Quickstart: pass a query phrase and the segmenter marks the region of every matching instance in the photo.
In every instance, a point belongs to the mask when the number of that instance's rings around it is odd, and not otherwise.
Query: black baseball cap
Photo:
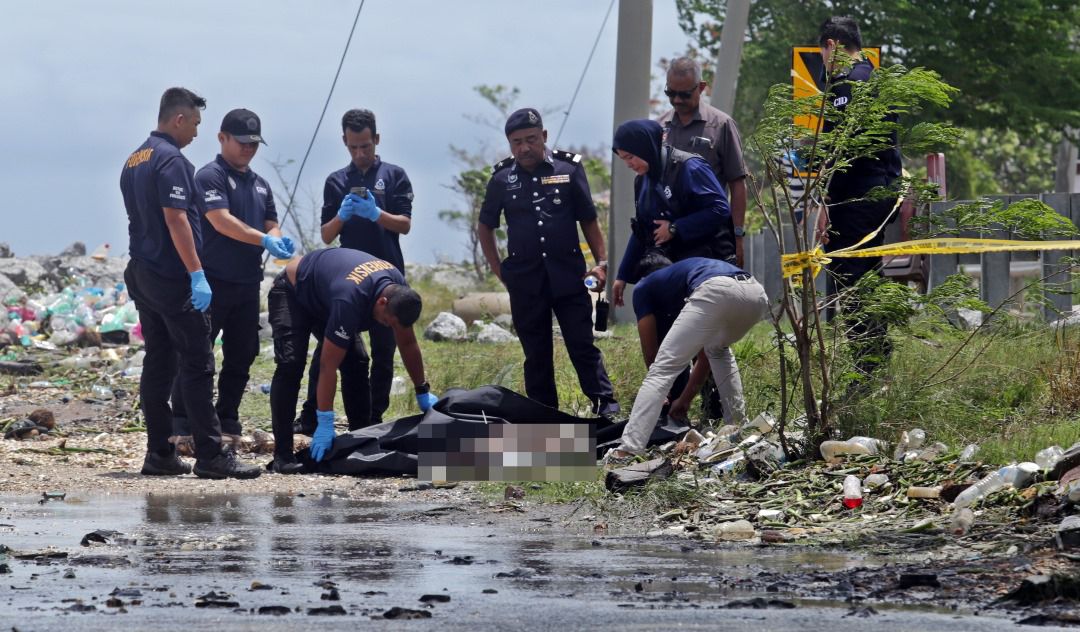
[[[538,110],[531,108],[522,108],[512,113],[508,118],[504,126],[505,135],[508,136],[513,132],[521,129],[532,128],[543,128],[542,120]]]
[[[240,143],[258,143],[267,144],[261,135],[261,122],[258,116],[249,110],[240,108],[232,110],[226,114],[222,121],[220,131],[230,134]]]

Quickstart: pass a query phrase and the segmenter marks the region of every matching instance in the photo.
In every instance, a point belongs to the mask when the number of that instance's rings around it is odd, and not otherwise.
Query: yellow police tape
[[[854,246],[827,253],[819,246],[813,252],[804,252],[782,255],[782,270],[785,278],[799,274],[803,269],[810,268],[815,277],[821,268],[836,258],[872,257],[925,254],[962,254],[996,252],[1021,251],[1080,250],[1080,240],[1035,241],[965,238],[939,238],[915,240],[860,249],[857,247],[874,236],[877,230]]]

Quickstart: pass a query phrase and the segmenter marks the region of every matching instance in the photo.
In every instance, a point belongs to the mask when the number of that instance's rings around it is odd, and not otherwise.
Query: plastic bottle
[[[843,482],[843,506],[849,509],[853,509],[861,506],[863,502],[863,497],[861,485],[859,478],[854,475],[848,475]]]
[[[964,448],[959,457],[960,461],[971,461],[976,455],[978,453],[979,447],[977,444],[969,444]]]
[[[940,497],[941,487],[927,487],[913,486],[908,488],[907,493],[907,498],[935,499]]]
[[[950,523],[949,532],[956,536],[961,536],[966,534],[970,529],[974,521],[974,515],[971,509],[965,507],[959,509],[954,513]]]
[[[894,452],[894,459],[901,460],[907,452],[916,450],[921,447],[925,441],[926,435],[925,431],[919,428],[915,428],[901,433],[900,439]]]
[[[1040,470],[1037,464],[1030,462],[1022,462],[1022,463],[1010,465],[1002,468],[1002,480],[1006,485],[1010,485],[1018,489],[1024,488],[1030,485],[1035,476],[1039,473]]]
[[[591,274],[584,277],[584,285],[589,291],[598,292],[600,287],[600,283],[599,278],[595,275]]]
[[[105,386],[97,384],[95,384],[91,390],[93,397],[100,400],[107,401],[114,399],[114,394],[112,390]]]
[[[869,475],[864,478],[862,484],[865,489],[870,490],[883,486],[889,482],[888,475],[879,473]]]
[[[1004,487],[1005,483],[1003,478],[1007,467],[1003,467],[980,480],[959,494],[954,501],[954,506],[961,509],[969,506],[978,500]]]
[[[853,437],[845,441],[826,441],[821,444],[820,451],[823,458],[828,462],[832,463],[838,461],[840,456],[845,454],[862,455],[873,455],[878,453],[881,445],[878,440],[867,437]]]
[[[1060,446],[1054,445],[1035,453],[1035,462],[1043,471],[1052,469],[1062,457],[1064,455],[1064,451]]]

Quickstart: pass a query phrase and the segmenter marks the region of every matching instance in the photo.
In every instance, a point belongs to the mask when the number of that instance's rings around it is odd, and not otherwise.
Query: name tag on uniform
[[[541,185],[558,184],[568,184],[570,181],[570,174],[563,174],[561,175],[556,175],[544,177],[541,178]]]

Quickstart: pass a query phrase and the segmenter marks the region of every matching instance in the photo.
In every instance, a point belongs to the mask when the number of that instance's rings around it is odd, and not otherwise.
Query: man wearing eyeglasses
[[[701,95],[706,86],[698,62],[688,57],[681,57],[672,61],[668,68],[665,93],[673,107],[657,120],[665,128],[665,143],[677,149],[699,155],[710,164],[720,183],[728,186],[728,200],[734,229],[733,233],[735,261],[728,261],[739,267],[743,266],[743,237],[747,194],[745,180],[747,173],[742,154],[741,139],[736,123],[729,115],[706,103],[701,103]],[[715,385],[710,375],[703,391],[703,415],[708,418],[718,418],[722,415],[721,406],[722,396],[733,387],[729,384]],[[673,402],[670,414],[679,417],[686,415],[690,403],[681,397]]]
[[[736,255],[735,265],[743,266],[743,240],[746,200],[745,179],[747,172],[743,159],[740,134],[735,122],[729,115],[706,103],[701,103],[701,94],[707,84],[701,80],[701,67],[694,59],[681,57],[670,62],[665,93],[674,107],[657,120],[665,129],[665,143],[678,149],[700,155],[709,163],[720,182],[728,187],[728,198],[734,226],[734,248]]]

